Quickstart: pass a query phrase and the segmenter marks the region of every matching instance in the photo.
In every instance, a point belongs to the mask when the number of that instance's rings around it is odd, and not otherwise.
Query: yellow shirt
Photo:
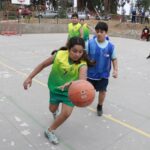
[[[68,29],[69,39],[73,37],[80,37],[80,31],[81,25],[82,24],[78,23],[74,25],[73,23],[69,23],[68,25]]]

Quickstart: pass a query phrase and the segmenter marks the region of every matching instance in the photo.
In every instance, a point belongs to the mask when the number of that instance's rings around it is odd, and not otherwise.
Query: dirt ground
[[[129,22],[125,22],[121,23],[120,20],[116,20],[112,19],[113,20],[105,21],[108,23],[109,29],[108,35],[111,36],[117,37],[121,37],[133,39],[140,39],[141,32],[144,27],[146,26],[150,27],[150,25],[146,24],[134,23]],[[40,21],[40,23],[57,24],[67,24],[71,21],[68,19],[58,19],[60,18],[52,19],[43,19],[43,17]],[[39,19],[34,17],[29,18],[25,18],[23,19],[23,23],[28,23],[26,24],[30,23],[29,24],[39,23]],[[100,20],[91,19],[89,20],[84,21],[87,22],[90,26],[94,28],[98,21],[99,22]],[[0,19],[1,21],[2,19],[2,18]]]
[[[111,36],[120,37],[131,38],[136,39],[140,39],[140,35],[142,30],[146,25],[146,24],[133,23],[127,22],[121,23],[120,21],[114,20],[109,20],[111,21],[107,21],[109,28],[108,34]],[[96,24],[97,21],[96,20],[94,24]]]
[[[140,39],[140,35],[143,28],[146,26],[150,27],[150,25],[146,24],[134,23],[129,22],[125,22],[121,23],[120,20],[108,20],[110,21],[105,21],[107,22],[109,27],[109,31],[108,33],[110,36],[121,37],[129,38],[134,39]],[[69,23],[70,20],[66,19],[41,19],[41,23],[59,24],[65,24]],[[94,28],[97,23],[98,22],[101,20],[97,20],[91,19],[92,20],[88,20],[84,21],[86,22],[91,26]],[[38,19],[36,18],[31,18],[30,23],[38,23]]]

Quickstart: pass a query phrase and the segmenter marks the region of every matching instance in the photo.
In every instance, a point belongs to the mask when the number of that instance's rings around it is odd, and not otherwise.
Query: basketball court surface
[[[20,36],[0,36],[0,150],[149,150],[150,148],[150,60],[146,59],[150,51],[150,43],[143,41],[111,37],[111,41],[115,44],[117,51],[119,70],[119,76],[117,80],[110,77],[110,82],[108,88],[107,96],[104,105],[104,114],[101,118],[96,115],[97,95],[93,103],[89,107],[83,108],[75,108],[71,116],[62,126],[57,129],[56,134],[59,138],[60,144],[56,146],[51,144],[44,136],[44,131],[54,119],[48,109],[49,92],[47,86],[47,80],[50,70],[50,66],[33,79],[32,87],[25,91],[22,85],[25,78],[39,63],[48,57],[53,49],[57,49],[65,44],[67,38],[67,34],[28,34]]]

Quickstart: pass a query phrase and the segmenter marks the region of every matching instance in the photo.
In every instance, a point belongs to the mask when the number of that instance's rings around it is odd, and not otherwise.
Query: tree
[[[99,12],[103,13],[104,1],[106,0],[91,0],[87,1],[89,7],[89,4],[92,4],[93,9],[95,10],[95,9]]]
[[[117,12],[118,0],[104,0],[104,10],[106,14],[109,13],[116,14]]]
[[[99,10],[101,11],[99,12],[103,12],[103,10],[105,14],[110,13],[116,14],[117,12],[118,0],[91,0],[94,8],[96,8],[97,5],[98,9]]]
[[[146,10],[149,9],[150,5],[150,0],[137,0],[137,6],[139,7],[143,7],[145,11]]]
[[[119,0],[110,0],[109,7],[109,12],[112,14],[116,14],[117,13],[118,1]]]
[[[66,18],[67,4],[67,0],[59,0],[57,6],[58,4],[58,14],[60,18]]]

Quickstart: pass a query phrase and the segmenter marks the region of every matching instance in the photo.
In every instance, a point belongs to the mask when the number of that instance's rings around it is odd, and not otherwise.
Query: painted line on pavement
[[[110,120],[123,126],[133,131],[135,131],[135,132],[148,138],[150,138],[150,134],[141,130],[142,129],[139,129],[131,125],[120,120],[115,118],[110,115],[103,114],[103,116],[109,120]],[[96,110],[94,108],[90,107],[88,107],[88,109],[94,112],[96,112]]]
[[[110,115],[103,114],[103,115],[106,119],[111,120],[111,121],[121,125],[139,134],[144,136],[145,137],[150,138],[150,134],[142,130],[131,125],[120,120],[115,118]],[[11,70],[22,76],[27,77],[27,74],[23,73],[24,72],[19,71],[12,67],[0,61],[0,65],[2,65],[10,70]],[[45,87],[47,87],[47,84],[44,83],[36,79],[34,79],[32,80],[39,84]],[[95,109],[91,107],[87,107],[87,109],[93,112],[97,112],[96,111]]]

